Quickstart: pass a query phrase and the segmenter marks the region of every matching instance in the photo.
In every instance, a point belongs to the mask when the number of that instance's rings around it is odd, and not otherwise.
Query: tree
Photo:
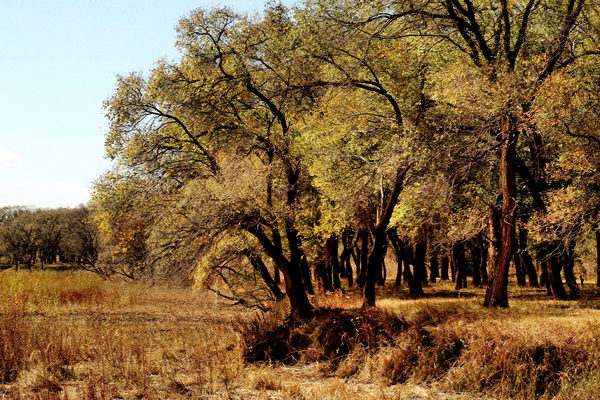
[[[290,22],[283,7],[275,6],[268,9],[265,20],[255,20],[235,13],[228,9],[196,10],[179,22],[177,45],[183,53],[180,63],[161,62],[147,78],[137,73],[119,78],[117,92],[105,104],[111,124],[107,142],[108,155],[119,161],[126,174],[140,174],[145,179],[139,191],[158,190],[161,201],[152,213],[157,219],[150,236],[159,255],[166,249],[173,249],[169,241],[184,233],[191,239],[209,238],[196,233],[213,230],[211,226],[196,226],[194,231],[181,230],[197,221],[216,222],[218,227],[232,236],[242,232],[254,237],[265,256],[269,257],[283,273],[286,290],[294,315],[302,316],[309,315],[312,308],[305,293],[300,267],[303,255],[296,220],[304,183],[302,164],[294,147],[297,134],[294,129],[296,114],[311,102],[311,94],[302,89],[295,89],[312,69],[307,65],[297,65],[297,60],[293,59],[294,39],[281,34],[290,30]],[[224,168],[233,163],[242,164],[261,181],[245,182],[258,185],[255,191],[241,191],[255,198],[237,198],[233,205],[221,190],[230,190],[239,176],[228,175]],[[201,191],[213,195],[209,202],[219,210],[231,206],[228,212],[213,220],[214,213],[192,200]],[[174,220],[175,230],[169,228],[169,221]],[[173,208],[180,210],[172,215]]]
[[[29,218],[29,215],[32,211],[29,207],[15,206],[13,207],[4,207],[0,209],[0,238],[2,243],[3,255],[18,268],[19,263],[24,263],[26,258],[29,260],[31,251],[34,246],[34,241],[31,232],[33,226],[29,223],[29,228],[25,230],[25,224]]]
[[[63,255],[76,260],[78,265],[85,269],[103,276],[107,276],[110,272],[98,264],[100,249],[100,235],[97,223],[94,221],[91,210],[85,205],[81,205],[75,208],[64,210],[63,233]]]
[[[33,212],[33,217],[39,230],[37,248],[38,253],[37,257],[43,266],[45,264],[52,264],[56,262],[59,255],[64,232],[62,227],[64,210],[60,209],[38,209]]]
[[[2,236],[6,250],[18,270],[18,264],[24,264],[24,268],[31,268],[35,262],[37,257],[39,247],[41,232],[41,228],[36,219],[36,215],[35,210],[24,207],[9,208],[9,210],[5,216],[6,219],[2,231]]]

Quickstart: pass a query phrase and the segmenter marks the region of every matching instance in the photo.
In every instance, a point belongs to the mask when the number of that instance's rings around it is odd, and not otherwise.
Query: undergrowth
[[[506,325],[507,315],[483,309],[478,313],[464,306],[420,306],[407,317],[401,318],[389,311],[374,309],[334,310],[318,310],[312,318],[305,320],[286,320],[277,324],[277,315],[263,315],[248,322],[238,322],[236,328],[245,341],[245,362],[250,363],[263,362],[302,365],[321,363],[321,371],[328,376],[386,385],[407,383],[443,386],[447,391],[489,395],[496,398],[544,399],[559,398],[566,392],[577,393],[579,382],[588,382],[599,370],[600,349],[596,345],[598,325],[590,325],[588,330],[568,332],[572,336],[554,335],[533,335],[522,329],[528,325]]]

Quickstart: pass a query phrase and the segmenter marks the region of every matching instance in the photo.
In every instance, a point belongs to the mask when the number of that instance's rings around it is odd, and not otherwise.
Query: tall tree
[[[470,123],[463,117],[457,120],[455,126],[488,133],[491,140],[497,140],[500,150],[498,186],[502,198],[500,222],[500,243],[497,263],[493,267],[491,281],[484,304],[488,306],[508,306],[507,288],[508,268],[515,245],[517,150],[522,131],[539,142],[539,134],[528,113],[532,106],[543,93],[540,89],[548,79],[584,57],[597,55],[595,38],[582,28],[590,28],[590,32],[596,32],[595,26],[588,26],[594,20],[593,7],[582,0],[570,0],[550,5],[534,0],[523,2],[477,2],[454,0],[439,1],[379,2],[370,6],[372,16],[359,22],[343,16],[344,10],[336,14],[339,19],[363,26],[380,20],[388,27],[394,24],[397,38],[405,37],[409,32],[423,39],[435,37],[450,55],[445,67],[440,68],[447,76],[439,81],[445,88],[438,94],[438,98],[475,117]],[[540,162],[539,153],[534,156],[534,165]]]

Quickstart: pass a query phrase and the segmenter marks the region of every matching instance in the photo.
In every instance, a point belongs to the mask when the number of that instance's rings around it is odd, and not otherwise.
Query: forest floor
[[[423,296],[410,296],[406,287],[379,287],[378,311],[368,315],[360,312],[360,293],[355,290],[315,296],[311,301],[324,312],[314,320],[290,327],[290,337],[306,339],[303,346],[295,345],[295,356],[282,360],[247,362],[253,348],[270,339],[281,326],[285,308],[260,316],[247,310],[227,306],[211,295],[182,288],[106,282],[86,272],[5,270],[0,273],[0,383],[1,399],[338,399],[505,399],[511,398],[600,399],[600,294],[593,284],[585,284],[583,301],[552,301],[543,290],[510,286],[510,309],[481,308],[484,290],[477,287],[455,291],[448,281],[427,285]]]

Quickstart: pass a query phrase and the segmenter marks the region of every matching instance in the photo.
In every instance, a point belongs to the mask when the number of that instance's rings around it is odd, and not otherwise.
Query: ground
[[[271,313],[260,316],[252,311],[228,306],[212,295],[184,288],[105,281],[85,272],[25,271],[0,271],[0,365],[2,398],[23,399],[197,399],[391,399],[600,398],[600,347],[600,304],[598,288],[586,283],[583,301],[556,302],[549,299],[544,290],[511,286],[509,308],[499,310],[482,308],[483,288],[454,291],[448,281],[428,285],[423,296],[410,296],[406,287],[395,288],[391,282],[379,290],[378,307],[373,318],[360,313],[360,294],[356,290],[316,296],[312,301],[322,311],[316,319],[292,326],[301,341],[288,340],[288,352],[295,355],[284,360],[266,357],[249,362],[250,347],[273,338],[270,333],[284,325],[285,304],[274,305]],[[397,328],[384,328],[393,323]]]

